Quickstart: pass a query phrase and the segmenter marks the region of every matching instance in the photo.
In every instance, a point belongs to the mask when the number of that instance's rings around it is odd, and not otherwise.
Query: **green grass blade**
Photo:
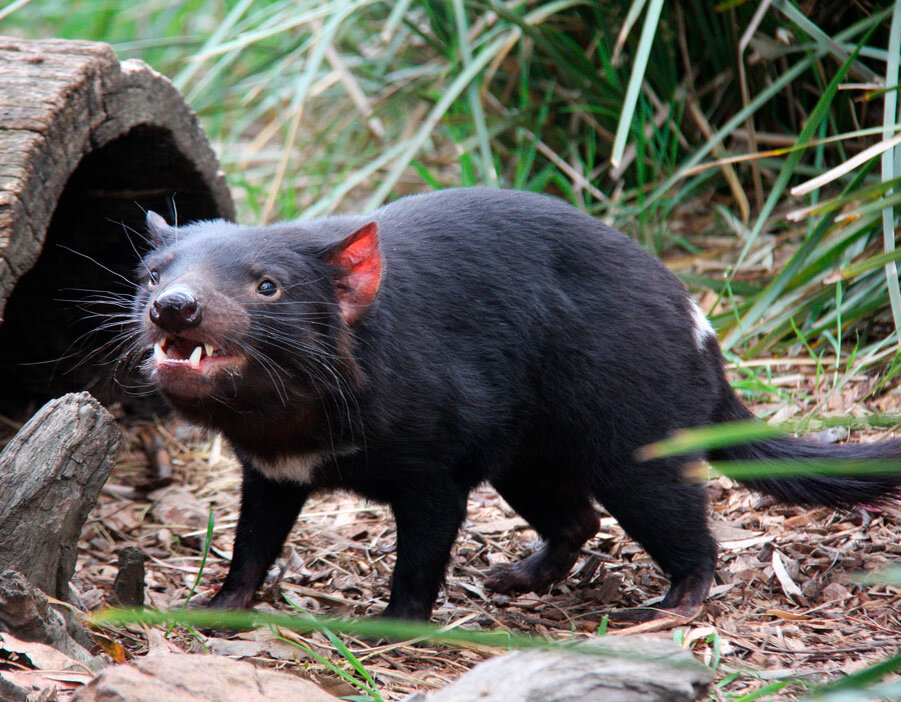
[[[519,29],[513,29],[503,34],[488,45],[482,48],[469,66],[465,67],[443,93],[413,137],[409,141],[407,146],[395,161],[383,181],[366,202],[364,209],[374,209],[382,204],[395,185],[410,162],[426,142],[441,119],[456,99],[497,54]]]
[[[755,441],[785,437],[808,430],[813,422],[819,427],[843,426],[852,428],[875,427],[897,427],[901,422],[901,418],[895,415],[875,414],[862,417],[856,417],[847,415],[811,418],[798,422],[786,422],[776,425],[756,419],[722,423],[706,426],[677,430],[665,439],[641,447],[636,453],[639,460],[648,460],[676,455],[683,455],[707,450],[744,444]]]
[[[710,464],[716,471],[732,479],[740,481],[765,478],[791,478],[817,475],[824,476],[843,476],[887,475],[901,472],[901,459],[892,460],[862,459],[781,459],[779,460],[752,460],[714,461]]]
[[[712,151],[737,129],[743,125],[747,119],[799,77],[826,53],[820,48],[797,62],[771,82],[753,98],[747,106],[737,112],[700,147],[693,151],[692,155],[683,161],[675,173],[666,179],[651,192],[643,204],[636,208],[634,214],[639,214],[658,202],[675,184],[686,177],[687,173],[696,166]],[[844,30],[836,36],[836,40],[843,40],[859,31],[870,31],[890,15],[892,9],[884,9],[868,17],[865,21]]]
[[[839,43],[835,41],[792,4],[786,0],[773,0],[773,7],[782,13],[827,52],[832,54],[837,60],[843,62],[848,59],[848,52]],[[877,81],[879,77],[873,70],[859,61],[855,60],[851,69],[863,80],[871,82]]]
[[[888,584],[901,585],[901,566],[896,566],[869,573],[862,574],[854,577],[854,582],[862,584]]]
[[[610,160],[613,167],[617,168],[622,161],[628,137],[643,81],[663,5],[663,0],[650,0],[627,89],[622,106],[611,155]]]
[[[197,573],[191,586],[187,597],[179,611],[184,612],[195,593],[200,581],[205,568],[211,546],[214,529],[214,514],[212,506],[209,507],[208,520],[200,565]],[[173,622],[168,628],[165,635],[168,637],[175,625]]]
[[[204,44],[200,53],[211,50],[218,45],[246,12],[252,4],[254,0],[240,0],[229,12],[225,18],[219,24]],[[180,91],[184,92],[185,87],[195,74],[203,65],[200,61],[188,62],[182,70],[174,77],[172,82]]]
[[[497,177],[485,117],[478,85],[472,81],[467,88],[467,95],[477,136],[482,165],[482,173],[489,186],[497,186]],[[464,66],[468,67],[472,62],[472,48],[469,38],[469,31],[465,8],[463,0],[453,0],[453,7],[458,36],[458,41],[462,54]]]
[[[896,119],[899,87],[899,59],[901,59],[901,0],[895,0],[889,39],[889,56],[886,67],[885,84],[887,91],[884,97],[883,138],[888,139]],[[894,259],[885,263],[885,273],[891,307],[896,333],[901,334],[901,290],[898,279],[898,269]],[[886,255],[895,249],[894,207],[886,206],[882,212],[883,244]],[[896,154],[901,154],[901,149],[896,146],[882,153],[881,161],[883,182],[890,181],[895,178],[894,167]]]
[[[382,699],[377,690],[377,685],[369,672],[362,663],[344,643],[334,634],[325,627],[322,632],[332,644],[341,656],[345,658],[357,673],[365,680],[369,687],[367,691],[373,692],[378,700]]]
[[[730,702],[755,702],[761,699],[773,699],[767,696],[776,693],[793,684],[793,680],[784,680],[767,684],[749,693],[736,697],[730,697]]]
[[[368,691],[381,701],[381,697],[377,691],[377,685],[369,672],[362,663],[351,650],[326,627],[324,625],[320,630],[328,639],[339,653],[369,685]],[[283,597],[294,609],[308,616],[313,616],[312,613],[297,603],[293,602],[289,597]]]
[[[759,320],[772,306],[794,277],[802,268],[810,255],[833,226],[836,213],[833,212],[823,216],[803,243],[780,272],[754,300],[750,308],[739,320],[721,345],[724,349],[729,350],[753,324]],[[858,173],[845,192],[852,192],[863,180],[866,174],[865,170]],[[768,198],[767,203],[771,203],[770,211],[776,202],[776,198]],[[760,227],[754,229],[759,233],[763,226],[761,222]],[[787,175],[782,184],[783,188],[787,181]],[[786,168],[780,175],[791,170]]]
[[[841,277],[845,279],[852,278],[880,267],[886,267],[890,263],[896,263],[901,256],[901,249],[895,249],[888,252],[867,259],[858,263],[843,268],[840,272]]]
[[[620,53],[631,30],[645,6],[647,0],[632,0],[619,32],[612,56],[611,61],[616,62],[619,58]]]
[[[454,646],[484,646],[504,650],[533,649],[571,652],[577,654],[613,657],[648,661],[649,653],[624,650],[614,642],[608,643],[605,637],[594,637],[588,642],[569,639],[556,641],[504,631],[480,631],[442,627],[431,623],[376,618],[317,617],[242,611],[191,609],[182,612],[172,611],[166,612],[143,609],[112,608],[95,612],[90,618],[91,623],[100,626],[138,623],[155,626],[172,624],[190,625],[200,629],[223,629],[244,630],[273,626],[303,633],[319,632],[324,627],[337,634],[375,638],[388,638],[396,641],[423,640]],[[693,668],[698,664],[693,660],[665,654],[653,659],[667,665],[680,668]]]
[[[374,683],[370,687],[368,683],[361,682],[347,671],[324,656],[316,652],[313,648],[298,641],[292,640],[280,635],[275,626],[271,628],[276,639],[299,649],[322,665],[327,669],[353,687],[358,688],[367,694],[372,701],[379,702],[384,702]],[[332,633],[325,629],[318,629],[333,643],[337,640]],[[345,647],[348,653],[356,660],[355,656]],[[371,679],[367,670],[367,678]]]
[[[785,218],[790,221],[798,221],[823,214],[843,207],[847,204],[858,201],[872,200],[883,195],[897,185],[901,184],[901,177],[897,177],[891,180],[876,182],[866,186],[859,186],[853,189],[847,190],[842,194],[825,200],[818,204],[788,213]]]
[[[699,451],[743,444],[752,441],[786,436],[785,431],[779,427],[757,420],[721,423],[714,425],[676,431],[669,438],[644,446],[636,452],[637,457],[642,460],[692,453]]]
[[[1,9],[0,10],[0,21],[1,21],[14,12],[24,6],[28,4],[32,0],[15,0]]]
[[[821,696],[838,691],[858,689],[878,680],[884,676],[901,670],[901,653],[881,662],[870,666],[859,672],[850,674],[831,684],[820,687],[814,690],[811,697],[805,699],[821,699]],[[864,699],[873,699],[869,697]]]
[[[387,42],[393,37],[395,32],[402,22],[407,11],[411,3],[411,0],[397,0],[393,5],[391,12],[387,20],[381,33],[382,41]]]

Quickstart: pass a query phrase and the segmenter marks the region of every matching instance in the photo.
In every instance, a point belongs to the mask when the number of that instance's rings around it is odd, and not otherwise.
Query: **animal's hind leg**
[[[520,465],[516,470],[517,475],[508,474],[492,480],[492,484],[510,505],[535,528],[545,542],[539,551],[515,563],[496,566],[487,576],[486,585],[498,592],[525,591],[538,591],[565,577],[577,560],[582,545],[596,533],[599,525],[597,513],[587,496],[588,492],[558,474],[555,482],[553,470],[543,465],[534,470],[523,470]]]
[[[660,605],[654,608],[639,608],[616,614],[616,618],[625,621],[640,622],[672,616],[693,618],[699,614],[712,582],[716,560],[716,545],[707,523],[705,492],[702,485],[683,479],[683,467],[691,460],[680,457],[636,463],[627,462],[614,474],[597,486],[596,496],[630,536],[636,540],[659,565],[671,580],[670,589]]]

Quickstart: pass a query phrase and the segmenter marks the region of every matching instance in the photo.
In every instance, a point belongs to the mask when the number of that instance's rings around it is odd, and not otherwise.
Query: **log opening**
[[[106,400],[127,398],[108,381],[114,366],[85,356],[114,335],[116,328],[93,336],[89,332],[105,320],[90,319],[83,309],[86,298],[108,292],[128,294],[139,254],[144,248],[144,210],[153,209],[178,222],[233,216],[233,205],[215,157],[194,116],[172,84],[139,61],[118,61],[109,46],[84,42],[43,41],[35,42],[0,39],[0,320],[0,413],[16,415],[28,414],[47,398],[85,387]]]

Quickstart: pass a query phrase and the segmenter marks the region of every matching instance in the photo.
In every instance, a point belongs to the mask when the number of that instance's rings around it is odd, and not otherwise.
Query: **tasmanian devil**
[[[429,617],[473,486],[487,480],[542,536],[543,548],[518,563],[496,567],[487,581],[498,592],[539,590],[567,575],[584,544],[598,529],[597,500],[668,574],[672,586],[657,610],[637,610],[634,619],[696,614],[712,583],[717,549],[706,522],[704,488],[683,478],[684,467],[704,456],[694,455],[640,461],[635,450],[678,429],[752,417],[728,385],[715,335],[703,314],[674,275],[632,240],[550,196],[475,187],[403,198],[370,214],[255,227],[214,220],[173,228],[153,212],[146,219],[156,248],[143,259],[133,311],[133,352],[146,355],[145,372],[183,418],[223,433],[243,465],[242,499],[231,568],[211,607],[247,608],[311,492],[341,488],[390,505],[397,523],[397,556],[386,615],[407,618]],[[786,502],[840,506],[889,497],[901,483],[900,475],[755,480],[750,485]],[[901,457],[901,441],[838,447],[788,437],[709,452],[713,459]]]

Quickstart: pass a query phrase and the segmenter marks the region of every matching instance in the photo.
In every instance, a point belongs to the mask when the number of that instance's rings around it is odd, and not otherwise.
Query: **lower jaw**
[[[215,393],[219,384],[219,377],[226,371],[229,366],[222,366],[206,370],[197,369],[185,364],[164,364],[156,365],[155,376],[160,389],[165,395],[189,399],[201,399]]]
[[[161,391],[167,396],[171,396],[197,399],[205,397],[213,393],[215,388],[210,379],[196,372],[189,373],[174,373],[157,369],[157,381]]]

